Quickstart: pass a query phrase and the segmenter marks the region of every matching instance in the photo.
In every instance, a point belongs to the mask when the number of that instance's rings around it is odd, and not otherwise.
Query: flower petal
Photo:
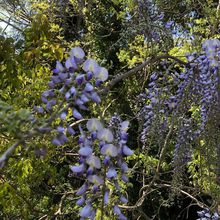
[[[114,145],[110,144],[108,144],[104,145],[101,149],[101,154],[108,156],[115,157],[119,154],[118,153],[117,149]]]
[[[101,176],[94,175],[90,175],[89,177],[88,175],[88,180],[98,186],[99,185],[103,184],[104,181],[103,178],[99,177]]]
[[[84,164],[81,164],[77,166],[71,166],[70,169],[75,173],[79,173],[83,172],[85,168]]]
[[[90,92],[94,90],[93,86],[89,83],[86,83],[86,85],[84,89],[85,92]]]
[[[109,201],[109,191],[108,188],[105,192],[104,197],[104,204],[107,205]]]
[[[100,103],[101,101],[100,97],[99,96],[96,92],[92,92],[91,97],[92,100],[96,103]]]
[[[56,70],[59,72],[64,72],[65,70],[65,69],[62,64],[58,61],[56,61]]]
[[[120,197],[120,201],[125,204],[129,203],[128,202],[127,197],[126,199],[123,195],[121,196]]]
[[[129,125],[129,121],[123,121],[120,125],[120,130],[121,130],[125,132],[128,130]]]
[[[83,119],[82,115],[75,109],[74,108],[73,113],[74,118],[78,120]]]
[[[103,126],[99,119],[93,118],[89,120],[88,119],[87,125],[86,123],[87,128],[90,132],[95,131],[97,131],[103,129]]]
[[[100,79],[102,81],[106,81],[108,78],[108,70],[107,69],[103,67],[99,67],[98,71],[94,74],[95,78]]]
[[[96,73],[99,71],[99,67],[96,61],[92,59],[88,59],[83,63],[83,67],[82,67],[85,72],[89,72]]]
[[[125,145],[123,147],[123,154],[127,156],[131,156],[133,153],[133,152],[130,148]]]
[[[87,184],[83,184],[78,190],[76,193],[77,196],[83,195],[86,191],[88,188]]]
[[[97,136],[99,140],[101,140],[105,141],[109,143],[113,141],[113,135],[111,131],[111,130],[104,128],[106,129],[103,129],[98,131],[98,135]]]
[[[92,211],[92,206],[89,204],[87,204],[87,205],[83,207],[80,211],[80,216],[84,218],[87,218],[91,215]]]
[[[114,168],[110,168],[107,173],[107,175],[106,173],[107,178],[111,179],[112,178],[116,178],[117,177],[117,173],[115,169]]]
[[[85,202],[85,197],[83,196],[78,200],[77,200],[76,204],[79,206],[82,206]]]
[[[88,156],[92,154],[92,148],[85,146],[87,147],[81,147],[79,151],[77,152],[82,156]]]
[[[101,168],[101,164],[100,160],[97,156],[91,155],[87,158],[87,160],[86,161],[88,165],[92,168],[95,168],[100,169]]]
[[[81,48],[77,46],[75,47],[70,51],[70,55],[71,57],[75,57],[79,59],[83,59],[85,55],[85,53],[82,48]]]
[[[114,207],[114,213],[118,215],[122,214],[121,213],[121,212],[118,206],[116,204]]]

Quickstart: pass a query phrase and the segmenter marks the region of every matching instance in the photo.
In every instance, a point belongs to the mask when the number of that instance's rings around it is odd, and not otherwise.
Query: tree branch
[[[106,87],[102,89],[99,93],[106,93],[113,87],[122,80],[132,76],[133,75],[137,72],[144,68],[145,67],[158,61],[162,59],[170,59],[174,60],[180,64],[186,66],[189,64],[181,60],[176,57],[172,56],[168,54],[164,54],[166,55],[161,55],[156,57],[150,58],[138,66],[126,72],[116,76],[113,80],[110,81]]]
[[[6,150],[0,158],[0,168],[3,168],[5,164],[9,157],[15,150],[22,142],[23,141],[18,141],[11,146],[11,147]]]
[[[57,216],[58,215],[62,215],[63,213],[62,214],[63,207],[63,203],[64,201],[69,195],[74,194],[75,194],[76,191],[71,191],[69,192],[65,192],[61,198],[58,209],[54,215]]]
[[[146,193],[141,197],[139,199],[136,203],[136,204],[130,206],[126,205],[124,205],[118,206],[123,209],[132,210],[137,209],[141,207],[147,195],[151,193],[156,190],[160,189],[161,188],[174,188],[183,194],[190,198],[194,201],[195,201],[198,206],[202,208],[208,207],[206,205],[201,202],[196,198],[187,192],[177,187],[175,187],[169,184],[155,184],[156,187],[160,187],[156,189],[151,189],[153,190],[149,191]],[[146,184],[145,189],[146,187],[148,188]]]

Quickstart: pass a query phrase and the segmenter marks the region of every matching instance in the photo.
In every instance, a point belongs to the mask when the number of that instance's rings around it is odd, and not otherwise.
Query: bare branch
[[[196,198],[187,192],[177,187],[175,187],[169,184],[157,184],[156,186],[162,187],[166,187],[173,188],[179,191],[183,194],[190,198],[194,201],[196,202],[196,204],[202,208],[208,207],[206,205],[201,202]]]
[[[0,22],[1,21],[5,23],[10,26],[12,26],[12,27],[20,32],[23,32],[23,30],[11,23],[10,22],[0,18]]]
[[[159,188],[155,189],[153,189],[150,191],[146,193],[141,197],[139,199],[136,203],[135,205],[127,206],[129,205],[124,205],[118,206],[123,209],[132,210],[137,209],[141,207],[147,195],[153,192],[154,191],[159,190],[161,188],[165,188],[163,187],[168,188],[166,187],[170,188],[173,188],[177,190],[183,194],[190,198],[194,201],[195,201],[198,206],[202,208],[208,207],[203,203],[201,202],[196,198],[187,192],[177,187],[175,187],[169,184],[155,184],[155,186]],[[146,184],[145,188],[149,188]]]

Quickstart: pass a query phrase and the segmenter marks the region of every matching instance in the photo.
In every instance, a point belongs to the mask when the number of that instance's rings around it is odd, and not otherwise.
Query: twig
[[[107,106],[103,111],[102,114],[102,118],[104,118],[105,113],[107,110],[112,104],[116,99],[113,99]]]
[[[179,191],[183,194],[190,198],[194,201],[196,202],[196,204],[202,208],[208,207],[206,205],[201,202],[193,196],[187,192],[177,187],[175,187],[169,184],[156,184],[156,186],[163,187],[175,188],[175,189]]]
[[[217,12],[217,19],[219,17],[219,13],[220,5],[220,0],[219,0],[216,12]]]
[[[202,208],[208,207],[206,205],[201,202],[193,196],[187,192],[177,187],[175,187],[169,184],[155,184],[156,187],[160,187],[156,189],[154,189],[152,190],[147,192],[141,197],[139,199],[136,203],[137,204],[129,206],[123,205],[121,205],[120,208],[125,209],[132,210],[137,209],[141,207],[147,195],[161,188],[167,187],[172,188],[174,188],[179,191],[183,194],[190,198],[194,201],[196,202],[196,204]],[[145,188],[149,188],[149,185],[148,185],[146,186],[145,187]]]
[[[76,191],[72,191],[68,192],[64,193],[64,194],[61,198],[59,205],[59,207],[55,214],[54,213],[55,216],[60,215],[62,215],[63,203],[66,198],[67,197],[72,194],[75,194]]]
[[[10,147],[4,152],[0,158],[0,168],[3,168],[6,162],[10,156],[20,144],[25,143],[24,139],[25,141],[28,138],[30,138],[39,133],[41,135],[42,135],[39,131],[39,129],[42,129],[42,127],[36,127],[38,128],[34,128],[29,132],[21,137],[20,140],[19,140]],[[59,113],[59,111],[58,111],[53,114],[52,115],[48,120],[45,126],[46,127],[48,127],[56,117]],[[63,104],[63,101],[59,106],[59,108],[61,108]]]
[[[164,145],[161,151],[159,161],[157,165],[156,172],[152,180],[149,184],[150,185],[144,185],[140,190],[139,194],[141,195],[143,191],[143,194],[136,203],[135,205],[131,206],[123,206],[124,208],[129,209],[136,209],[142,206],[142,205],[144,201],[146,196],[155,190],[148,191],[152,187],[156,180],[159,174],[160,168],[160,166],[164,157],[168,144],[168,140],[169,140],[171,133],[172,135],[173,126],[173,122],[172,120],[171,126],[165,140]],[[147,192],[146,190],[147,188]]]
[[[24,33],[23,32],[23,30],[18,27],[7,21],[5,21],[5,20],[0,18],[0,22],[1,21],[7,24],[8,25],[12,26],[14,28],[20,32]]]
[[[18,141],[15,143],[10,147],[6,150],[0,158],[0,168],[3,168],[5,164],[5,163],[9,157],[15,150],[22,142],[23,141]]]
[[[138,212],[140,212],[140,218],[141,216],[146,220],[151,220],[151,218],[144,213],[141,209],[138,209]]]
[[[47,214],[43,216],[38,219],[38,220],[42,220],[46,218],[47,218],[48,215]]]

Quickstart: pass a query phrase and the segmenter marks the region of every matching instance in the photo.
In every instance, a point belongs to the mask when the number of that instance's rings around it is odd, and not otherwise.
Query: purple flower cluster
[[[219,60],[220,52],[220,41],[216,39],[212,39],[214,40],[207,40],[203,43],[204,55],[200,56],[196,61],[198,62],[198,66],[200,73],[200,75],[196,82],[197,82],[198,88],[197,86],[198,91],[201,96],[200,106],[201,118],[201,127],[200,131],[203,131],[207,122],[208,118],[208,116],[213,107],[216,103],[217,98],[218,78],[218,72],[220,64]]]
[[[66,117],[69,116],[69,112],[72,112],[72,115],[75,120],[79,120],[83,119],[83,115],[80,111],[88,109],[86,105],[90,101],[97,103],[101,103],[101,99],[96,91],[96,87],[99,87],[103,82],[107,80],[108,76],[108,72],[106,68],[99,66],[95,60],[91,59],[85,60],[85,54],[83,50],[79,47],[75,47],[70,51],[70,55],[65,61],[64,65],[60,62],[56,61],[56,67],[53,71],[53,75],[52,75],[48,85],[50,89],[46,91],[42,94],[42,98],[43,106],[35,108],[38,113],[43,113],[46,111],[51,114],[58,110],[58,117],[60,120],[60,124],[56,125],[55,129],[56,135],[52,141],[53,144],[57,146],[63,145],[68,139],[66,134],[72,135],[76,134],[72,127],[66,124]],[[59,112],[59,109],[57,109],[59,105],[61,105],[62,111]]]
[[[220,218],[217,212],[216,212],[212,214],[211,214],[209,209],[204,209],[201,211],[197,211],[198,217],[200,217],[196,220],[218,220]]]
[[[139,117],[143,119],[144,123],[143,124],[143,129],[141,135],[141,140],[143,144],[144,149],[147,141],[151,134],[152,129],[154,130],[156,126],[160,126],[160,135],[162,130],[166,130],[168,118],[169,114],[175,110],[177,105],[177,99],[174,93],[173,95],[172,87],[179,83],[173,78],[177,79],[175,75],[171,78],[172,80],[169,79],[170,76],[156,72],[154,72],[150,78],[150,83],[148,84],[148,88],[145,94],[142,94],[142,97],[144,97],[146,103],[139,113]],[[164,82],[168,82],[165,86]]]
[[[220,41],[216,39],[211,40],[207,40],[202,44],[203,52],[199,55],[195,53],[187,56],[190,66],[185,77],[189,80],[185,80],[184,85],[185,88],[191,84],[190,89],[188,92],[191,96],[191,99],[194,104],[200,107],[200,112],[201,118],[199,126],[196,132],[196,136],[200,135],[205,129],[206,124],[208,120],[208,117],[216,103],[217,98],[218,76],[219,65],[220,45]],[[182,95],[183,97],[183,91],[181,91]]]
[[[83,219],[94,219],[98,208],[96,207],[107,206],[112,207],[114,214],[118,216],[118,219],[127,219],[120,210],[118,206],[119,203],[127,203],[127,199],[123,194],[118,179],[120,179],[125,183],[129,182],[126,174],[128,170],[128,167],[124,159],[134,153],[126,144],[128,136],[127,131],[129,123],[128,121],[119,122],[117,129],[110,129],[104,127],[100,120],[93,118],[88,121],[86,126],[88,131],[81,130],[81,135],[78,141],[80,148],[78,152],[80,157],[79,164],[71,167],[71,170],[78,175],[82,175],[86,178],[84,183],[77,191],[76,195],[81,197],[77,200],[77,205],[82,207],[79,213],[82,220]],[[119,138],[115,138],[116,133]],[[110,191],[114,189],[114,193]],[[112,204],[109,204],[111,200]],[[100,211],[104,213],[104,210]]]
[[[155,117],[154,108],[157,104],[159,100],[158,99],[158,94],[159,90],[157,86],[156,80],[158,79],[157,73],[153,73],[151,77],[151,81],[149,85],[149,88],[147,92],[144,96],[150,101],[149,104],[144,105],[144,106],[139,115],[140,116],[144,117],[144,122],[143,129],[141,135],[141,140],[143,143],[145,145],[147,138],[148,133],[151,127],[154,117]]]
[[[191,54],[187,54],[187,58],[189,63],[189,68],[186,69],[185,73],[180,75],[182,80],[178,87],[177,94],[178,105],[181,106],[181,113],[188,111],[193,106],[197,106],[200,110],[200,117],[194,124],[192,117],[188,118],[182,114],[182,123],[180,123],[179,130],[177,133],[177,137],[174,154],[174,163],[178,169],[180,163],[185,165],[190,152],[190,145],[205,129],[208,119],[209,115],[216,103],[217,97],[218,77],[217,73],[219,68],[220,41],[215,39],[213,40],[208,40],[203,43],[203,52],[199,55],[195,53]]]
[[[93,118],[87,121],[86,130],[79,125],[80,136],[78,140],[79,149],[78,153],[80,158],[79,164],[71,167],[72,172],[79,176],[85,176],[85,183],[79,188],[76,194],[79,198],[76,204],[81,207],[79,214],[82,219],[94,219],[98,210],[101,210],[103,216],[106,215],[103,208],[107,206],[111,207],[115,215],[120,219],[127,219],[121,211],[118,205],[122,203],[127,203],[127,199],[123,194],[123,187],[121,187],[121,182],[127,183],[128,179],[127,175],[128,167],[125,161],[126,157],[132,155],[133,151],[127,146],[128,132],[129,121],[123,121],[119,118],[115,126],[106,129],[103,124],[97,118]],[[83,111],[87,110],[87,103],[91,101],[99,104],[101,100],[96,90],[108,77],[108,71],[104,67],[100,67],[95,60],[91,59],[85,60],[85,52],[79,47],[75,47],[70,51],[70,55],[63,64],[57,61],[53,74],[48,84],[49,89],[42,94],[42,99],[43,105],[34,109],[40,114],[45,112],[49,113],[51,117],[48,122],[50,127],[42,127],[41,132],[53,130],[54,136],[52,143],[57,146],[65,144],[68,140],[68,136],[74,135],[75,131],[66,119],[72,117],[77,121],[83,119]],[[55,119],[58,123],[53,123]]]
[[[157,72],[152,74],[148,85],[148,89],[145,95],[145,103],[146,103],[141,111],[140,116],[144,120],[143,130],[141,135],[141,139],[144,145],[144,147],[149,138],[155,135],[155,128],[161,132],[164,129],[156,127],[156,126],[162,117],[165,121],[172,121],[171,117],[177,117],[178,121],[174,154],[174,161],[186,161],[189,156],[190,151],[189,147],[192,142],[205,130],[208,119],[217,102],[218,97],[218,79],[220,48],[220,41],[216,39],[211,40],[206,40],[202,46],[203,51],[200,53],[187,54],[186,57],[188,61],[188,64],[182,73],[178,73],[170,68],[169,69],[165,66],[163,73]],[[193,117],[188,114],[192,109],[193,107],[200,108],[199,116]],[[183,153],[183,157],[179,160],[178,155]],[[154,128],[154,132],[152,132],[152,128]]]

